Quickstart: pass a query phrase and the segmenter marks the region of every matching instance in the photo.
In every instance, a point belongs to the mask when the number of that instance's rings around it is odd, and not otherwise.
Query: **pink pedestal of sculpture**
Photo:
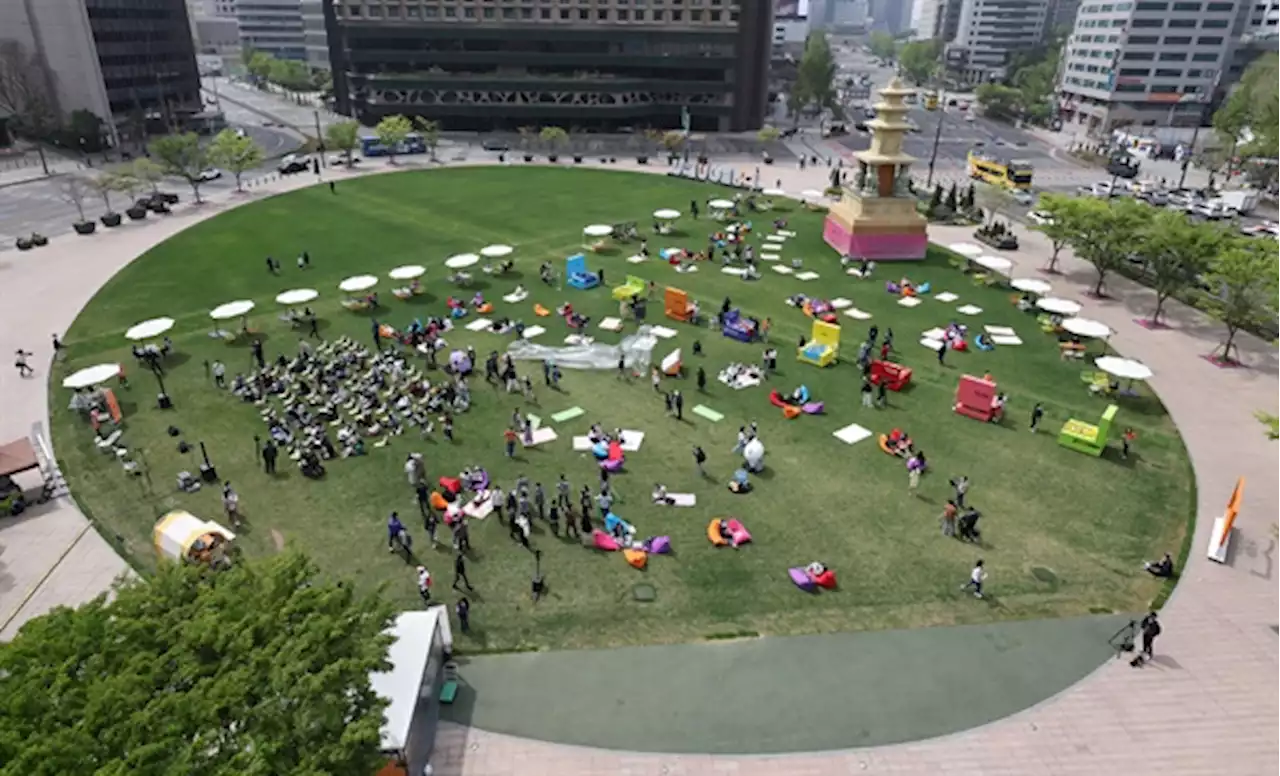
[[[925,258],[928,243],[927,235],[923,230],[906,232],[864,232],[860,230],[852,231],[835,219],[828,217],[824,227],[824,241],[843,256],[879,261],[917,261]]]

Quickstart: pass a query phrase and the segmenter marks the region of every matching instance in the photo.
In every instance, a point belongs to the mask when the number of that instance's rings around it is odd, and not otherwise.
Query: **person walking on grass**
[[[465,633],[469,633],[470,627],[469,621],[470,603],[466,596],[460,597],[455,606],[455,611],[459,621],[461,632]]]
[[[536,482],[534,486],[534,504],[537,511],[539,520],[546,520],[546,495],[541,482]]]
[[[406,544],[405,539],[407,532],[404,526],[398,517],[398,513],[393,511],[390,515],[387,522],[387,548],[389,553],[394,553],[398,547],[404,548]]]
[[[910,495],[918,496],[918,489],[920,481],[921,472],[921,468],[917,467],[908,469],[908,490]]]
[[[1033,407],[1030,418],[1030,429],[1031,433],[1037,433],[1040,422],[1044,414],[1042,404],[1036,403]]]
[[[52,336],[52,345],[55,361],[63,361],[66,355],[65,345],[55,332]]]
[[[1131,427],[1126,427],[1121,437],[1122,444],[1121,459],[1128,459],[1132,444],[1136,439],[1136,433]]]
[[[509,426],[504,431],[503,436],[504,440],[505,454],[506,458],[514,458],[515,454],[516,444],[518,437],[517,433]]]
[[[981,599],[984,597],[983,590],[983,586],[987,576],[982,559],[978,559],[975,565],[971,571],[969,580],[959,589],[963,590],[972,590],[975,598]]]
[[[683,406],[684,402],[682,392],[677,389],[672,392],[672,397],[674,409],[674,413],[677,420],[683,421]]]
[[[863,379],[860,391],[863,407],[868,408],[873,407],[873,387],[869,380]]]
[[[557,494],[556,503],[562,509],[567,511],[571,506],[571,487],[564,474],[561,473],[556,484]]]
[[[705,393],[707,380],[706,373],[703,367],[699,366],[697,370],[696,377],[697,390],[701,393]]]
[[[876,396],[875,403],[876,407],[881,408],[887,407],[887,383],[885,380],[881,380],[876,387]]]
[[[422,600],[426,605],[430,605],[431,599],[430,589],[431,583],[431,574],[423,564],[416,567],[416,574],[418,590]]]
[[[269,475],[274,475],[277,471],[276,464],[278,456],[278,449],[273,440],[269,438],[262,449],[262,459],[265,473]]]
[[[233,527],[239,528],[242,523],[243,519],[239,509],[239,495],[232,487],[230,481],[225,481],[222,494],[222,502],[225,512]]]
[[[945,359],[946,352],[948,347],[946,343],[942,343],[940,347],[937,348],[937,361],[939,366],[946,366]]]
[[[467,575],[465,559],[463,554],[460,552],[455,555],[454,562],[454,574],[452,586],[453,590],[458,590],[460,582],[464,584],[467,592],[475,592],[471,584]]]
[[[700,446],[695,445],[692,450],[692,454],[699,476],[704,478],[708,475],[705,469],[705,465],[707,458],[706,454]]]
[[[948,500],[946,503],[940,516],[940,520],[942,535],[946,537],[954,537],[956,534],[956,524],[958,512],[957,507],[953,500]]]
[[[965,504],[965,498],[970,486],[970,482],[966,475],[961,475],[949,481],[954,491],[954,502],[958,508],[964,508]]]

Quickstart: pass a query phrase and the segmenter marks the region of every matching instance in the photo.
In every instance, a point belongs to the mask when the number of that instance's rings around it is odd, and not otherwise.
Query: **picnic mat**
[[[786,237],[795,237],[797,233],[791,230],[777,230],[776,234]]]
[[[846,298],[841,297],[830,300],[830,304],[833,309],[842,310],[852,306],[852,301]]]
[[[934,296],[935,300],[945,303],[953,302],[959,298],[957,295],[951,292],[943,292]]]
[[[898,304],[903,307],[912,308],[921,304],[921,300],[916,297],[904,297],[898,300]]]
[[[696,494],[688,493],[667,493],[670,500],[670,506],[679,507],[692,507],[697,505]]]
[[[945,343],[941,340],[927,337],[923,337],[920,341],[920,344],[932,350],[937,351],[941,350],[945,347]]]
[[[650,330],[651,334],[662,339],[669,339],[677,336],[678,332],[675,330],[660,325],[658,326],[652,326]]]
[[[641,431],[629,429],[623,429],[621,433],[621,446],[624,451],[629,452],[635,452],[639,451],[645,437],[645,433]]]
[[[522,334],[522,338],[527,339],[531,339],[545,333],[546,329],[538,325],[534,325],[525,328]]]
[[[583,452],[591,450],[593,446],[593,444],[588,436],[574,436],[572,439],[572,448],[574,451]]]
[[[794,274],[794,270],[788,266],[777,264],[771,265],[771,269],[778,274],[789,275]]]
[[[847,444],[854,444],[868,438],[872,435],[871,431],[855,423],[837,430],[832,434],[838,439]]]
[[[820,277],[818,273],[810,271],[802,272],[795,275],[796,278],[803,281],[809,281],[817,279]]]
[[[492,324],[492,320],[485,318],[479,318],[472,321],[465,326],[466,329],[470,331],[477,332],[488,330]]]
[[[747,271],[746,268],[727,266],[722,268],[721,271],[723,274],[739,276],[745,276]]]
[[[991,338],[992,342],[998,345],[1005,345],[1014,346],[1023,344],[1023,341],[1017,335],[992,335]]]
[[[531,431],[532,442],[523,444],[526,447],[536,446],[556,440],[557,436],[556,432],[551,427],[542,427]]]
[[[945,331],[941,328],[936,327],[934,328],[923,332],[922,337],[935,340],[943,340],[945,336]]]
[[[987,325],[983,327],[987,334],[1005,336],[1016,336],[1016,332],[1012,327]]]
[[[610,331],[621,331],[624,325],[622,320],[616,317],[606,317],[599,321],[598,327]]]
[[[767,235],[764,239],[769,242],[781,243],[786,241],[786,236],[779,234],[773,234]]]
[[[518,294],[513,292],[502,297],[503,301],[512,304],[518,303],[524,301],[528,296],[527,292],[524,294]]]
[[[856,320],[869,320],[872,316],[871,314],[854,307],[843,311],[843,314]]]
[[[629,263],[636,264],[644,263],[647,260],[645,256],[636,254],[629,257],[625,260]]]
[[[560,423],[579,417],[585,414],[585,410],[578,406],[577,406],[552,414],[551,419],[553,422]]]
[[[712,422],[718,422],[724,419],[724,415],[703,405],[699,404],[692,408],[692,413]]]
[[[967,315],[976,315],[982,313],[982,308],[972,305],[965,305],[957,308],[957,312]]]

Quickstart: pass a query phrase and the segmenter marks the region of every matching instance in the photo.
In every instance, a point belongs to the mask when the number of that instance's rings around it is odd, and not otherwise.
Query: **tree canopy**
[[[194,197],[197,203],[201,202],[199,189],[202,182],[201,173],[210,166],[207,150],[200,142],[199,137],[193,132],[163,136],[151,142],[148,147],[150,153],[159,163],[165,173],[183,178],[192,188]]]
[[[247,135],[242,136],[233,129],[225,129],[215,136],[208,149],[208,157],[210,162],[231,172],[235,179],[237,190],[241,190],[241,180],[243,173],[262,164],[265,158],[265,154],[261,146]]]
[[[1224,142],[1236,150],[1236,155],[1246,158],[1252,157],[1274,159],[1280,156],[1280,60],[1274,52],[1256,60],[1248,67],[1238,83],[1213,117],[1212,122],[1215,129]]]
[[[385,669],[391,611],[378,596],[359,597],[350,586],[322,581],[314,564],[296,554],[288,553],[217,572],[191,565],[165,564],[149,580],[125,585],[111,604],[100,598],[77,609],[61,608],[28,623],[11,643],[0,645],[0,776],[60,776],[71,773],[105,776],[164,776],[177,773],[210,776],[369,776],[378,766],[383,703],[370,688],[369,672]]]
[[[941,41],[935,40],[910,41],[903,45],[898,55],[898,64],[900,72],[915,84],[920,85],[925,84],[932,80],[939,71],[943,47]]]
[[[811,33],[807,39],[797,72],[797,78],[792,90],[792,101],[797,110],[812,105],[822,108],[836,109],[837,105],[837,93],[835,85],[836,64],[826,36],[821,33]]]
[[[1278,281],[1280,281],[1280,262],[1274,244],[1269,241],[1234,239],[1213,263],[1208,279],[1211,291],[1207,296],[1209,312],[1227,326],[1227,337],[1218,349],[1226,360],[1233,359],[1234,339],[1240,329],[1274,321],[1277,314]]]
[[[1103,294],[1106,279],[1109,273],[1119,268],[1139,246],[1137,240],[1144,233],[1153,211],[1147,206],[1130,199],[1104,199],[1078,198],[1069,212],[1071,217],[1063,223],[1068,233],[1067,241],[1077,256],[1093,265],[1097,274],[1093,293],[1099,297]]]
[[[1156,304],[1150,320],[1159,324],[1165,302],[1172,296],[1198,282],[1230,240],[1228,233],[1216,224],[1191,221],[1183,212],[1163,210],[1155,214],[1141,238],[1140,252],[1145,260],[1145,267],[1151,286],[1156,293]]]
[[[870,34],[868,41],[868,45],[873,55],[878,58],[886,60],[893,60],[897,54],[898,50],[898,41],[889,33],[882,31],[875,31]]]
[[[380,144],[386,147],[389,161],[393,163],[396,153],[413,129],[412,121],[403,115],[393,115],[385,117],[379,121],[374,130]]]
[[[1021,94],[1017,89],[999,84],[987,83],[978,86],[975,91],[976,100],[983,110],[984,115],[993,118],[1000,118],[1007,119],[1016,117],[1020,113],[1021,101]]]
[[[352,152],[359,144],[359,136],[360,126],[358,122],[351,120],[332,123],[325,128],[325,145],[334,150],[341,151],[346,157],[349,164]]]

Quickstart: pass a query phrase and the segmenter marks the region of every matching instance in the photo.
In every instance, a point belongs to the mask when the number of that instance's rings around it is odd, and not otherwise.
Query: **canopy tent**
[[[9,476],[30,470],[39,468],[39,461],[30,439],[26,438],[21,438],[0,446],[0,477]]]
[[[613,232],[613,226],[604,224],[595,224],[586,226],[583,230],[583,234],[588,237],[597,238],[602,238],[611,236]]]
[[[104,363],[79,370],[63,380],[62,384],[63,388],[77,389],[86,388],[101,384],[118,376],[121,370],[120,363]]]
[[[126,331],[125,336],[128,340],[138,341],[154,339],[168,331],[175,325],[174,319],[166,317],[159,317],[138,323]]]
[[[1013,262],[1009,259],[998,256],[986,255],[981,255],[972,259],[973,263],[991,271],[1001,273],[1007,273],[1013,268]]]
[[[785,197],[786,194],[785,190],[778,188],[768,188],[761,191],[762,195],[770,197]]]
[[[442,615],[444,607],[432,607],[419,611],[407,611],[398,615],[386,632],[393,640],[386,654],[389,670],[370,672],[370,687],[380,699],[387,701],[380,733],[381,751],[406,754],[414,728],[414,720],[420,705],[437,703],[438,688],[433,676],[428,675],[430,668],[440,672],[441,666],[432,662],[433,653],[452,651],[452,640],[448,619]],[[424,688],[433,688],[434,692],[424,693]],[[411,772],[422,773],[420,768]]]
[[[1073,301],[1055,297],[1045,297],[1040,299],[1036,302],[1036,306],[1041,309],[1051,313],[1068,316],[1074,316],[1082,309],[1080,304]]]
[[[426,272],[425,267],[418,265],[407,265],[393,268],[387,275],[394,280],[408,280],[420,277]]]
[[[205,561],[236,538],[234,533],[216,522],[202,520],[185,511],[175,510],[167,514],[158,521],[153,531],[153,543],[158,553],[172,560],[186,560]]]
[[[949,245],[948,249],[955,253],[959,254],[968,258],[976,258],[983,253],[982,247],[969,243],[960,242]]]
[[[338,286],[339,290],[348,293],[352,293],[364,291],[376,285],[378,281],[378,277],[371,275],[358,275],[343,280]]]
[[[509,245],[499,244],[495,244],[483,247],[480,251],[480,255],[485,258],[492,259],[504,258],[514,252],[514,247]]]
[[[275,301],[280,304],[290,306],[309,303],[319,296],[318,290],[310,289],[294,289],[283,292],[276,297]]]
[[[1050,293],[1052,289],[1051,284],[1043,280],[1036,278],[1014,278],[1010,283],[1011,287],[1017,290],[1032,294],[1038,296],[1042,296]]]
[[[728,210],[734,208],[734,203],[732,200],[722,199],[712,199],[707,203],[709,208],[717,210]]]
[[[210,317],[215,320],[228,320],[244,316],[254,308],[255,302],[248,300],[238,300],[223,304],[213,309],[210,313]]]

